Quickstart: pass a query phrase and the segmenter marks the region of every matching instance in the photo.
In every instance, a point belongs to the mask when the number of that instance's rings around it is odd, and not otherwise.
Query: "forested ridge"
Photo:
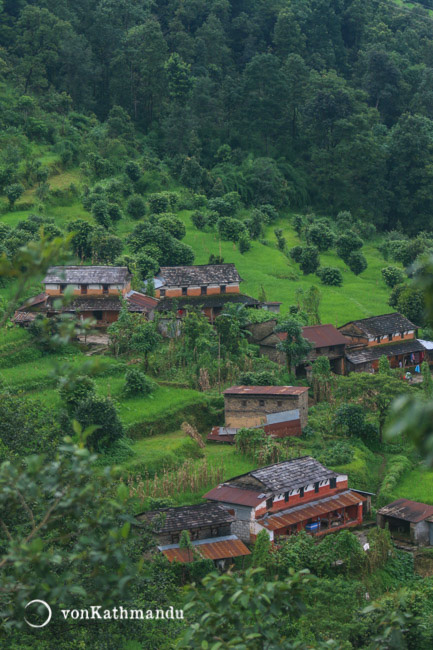
[[[1,100],[2,141],[15,134],[15,147],[25,146],[17,137],[22,133],[31,141],[57,142],[66,162],[85,163],[96,149],[103,159],[115,155],[116,142],[140,155],[157,156],[182,183],[215,196],[237,190],[245,204],[267,202],[296,209],[312,207],[328,214],[346,210],[384,230],[399,225],[410,234],[430,228],[433,199],[429,191],[433,156],[433,17],[419,4],[413,8],[379,0],[197,0],[148,2],[144,0],[48,0],[36,2],[4,0],[0,16],[0,72],[10,91]],[[2,148],[0,183],[4,187],[15,181],[11,148]],[[111,145],[101,152],[101,138],[108,133]]]

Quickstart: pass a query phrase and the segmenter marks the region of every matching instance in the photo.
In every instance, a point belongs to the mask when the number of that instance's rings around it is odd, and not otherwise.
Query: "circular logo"
[[[45,626],[50,622],[52,615],[52,611],[50,607],[45,601],[36,599],[27,603],[26,607],[24,608],[26,609],[31,605],[35,603],[39,603],[43,605],[44,605],[47,610],[48,613],[47,618],[42,624],[38,625],[33,624],[28,621],[24,616],[24,619],[29,626],[33,628],[41,628]]]

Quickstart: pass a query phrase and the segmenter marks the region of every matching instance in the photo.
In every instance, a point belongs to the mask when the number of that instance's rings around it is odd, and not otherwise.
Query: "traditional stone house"
[[[304,362],[298,365],[296,369],[297,374],[308,374],[311,370],[311,364],[320,356],[325,356],[329,359],[332,372],[339,374],[345,374],[345,348],[348,340],[331,324],[322,325],[306,326],[302,327],[302,336],[312,344],[312,348]],[[286,364],[286,355],[278,349],[278,344],[288,336],[284,333],[278,333],[274,331],[277,321],[271,320],[266,322],[249,326],[252,336],[252,341],[260,346],[260,354],[268,357],[273,361],[282,365]]]
[[[213,559],[221,568],[221,561],[250,554],[250,552],[245,546],[232,532],[231,528],[235,519],[233,513],[219,504],[207,502],[196,505],[166,508],[136,515],[136,521],[148,523],[158,542],[158,550],[164,554],[170,561],[191,562],[196,558]],[[185,530],[189,532],[194,551],[179,547],[181,533]]]
[[[403,498],[395,501],[379,509],[377,513],[377,523],[379,527],[384,528],[388,526],[391,533],[394,537],[420,545],[433,545],[433,506],[427,504],[416,502]]]
[[[158,312],[172,311],[175,307],[178,317],[184,316],[188,308],[199,307],[212,323],[227,303],[243,304],[249,307],[257,308],[261,306],[260,301],[240,293],[240,284],[242,280],[234,264],[220,264],[218,265],[208,265],[161,267],[159,273],[154,279],[156,297],[161,299],[158,306]]]
[[[392,313],[349,322],[339,328],[340,333],[345,336],[348,342],[346,349],[346,363],[348,371],[367,372],[374,372],[378,370],[380,356],[386,356],[392,368],[401,367],[416,366],[424,360],[426,351],[424,346],[417,338],[417,326],[400,314],[395,312]]]
[[[224,391],[225,416],[225,423],[227,427],[238,428],[259,426],[269,423],[268,417],[272,414],[279,414],[296,411],[302,428],[306,426],[308,418],[308,388],[300,386],[234,386]]]
[[[225,506],[229,511],[234,512],[235,520],[231,528],[243,541],[252,542],[261,530],[266,529],[273,542],[302,530],[318,536],[344,528],[356,526],[363,522],[363,507],[366,497],[356,491],[348,489],[348,476],[328,469],[309,455],[255,470],[227,481],[207,493],[204,498]]]
[[[32,321],[38,313],[51,317],[61,313],[78,313],[82,319],[90,318],[96,320],[96,327],[106,327],[117,320],[121,306],[121,298],[125,299],[130,311],[141,313],[151,320],[159,300],[131,290],[131,275],[126,267],[102,266],[66,266],[50,268],[43,282],[45,288],[44,292],[27,302],[18,309],[13,318],[14,322],[24,325]],[[60,306],[58,304],[60,297],[64,296],[66,291],[72,292],[72,300]]]

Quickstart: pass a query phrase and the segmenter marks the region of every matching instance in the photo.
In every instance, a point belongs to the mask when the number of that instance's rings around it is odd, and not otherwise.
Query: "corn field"
[[[163,470],[162,474],[158,476],[157,474],[152,478],[145,475],[128,476],[127,480],[127,484],[129,491],[129,496],[137,498],[142,502],[149,497],[157,498],[168,497],[173,497],[183,492],[197,492],[211,484],[216,485],[223,481],[224,471],[224,465],[210,465],[206,459],[198,463],[188,458],[177,470]]]

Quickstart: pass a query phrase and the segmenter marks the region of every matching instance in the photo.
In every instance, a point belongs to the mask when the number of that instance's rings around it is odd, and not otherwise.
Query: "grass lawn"
[[[403,475],[396,491],[393,495],[394,499],[404,498],[433,505],[433,470],[420,466]]]

